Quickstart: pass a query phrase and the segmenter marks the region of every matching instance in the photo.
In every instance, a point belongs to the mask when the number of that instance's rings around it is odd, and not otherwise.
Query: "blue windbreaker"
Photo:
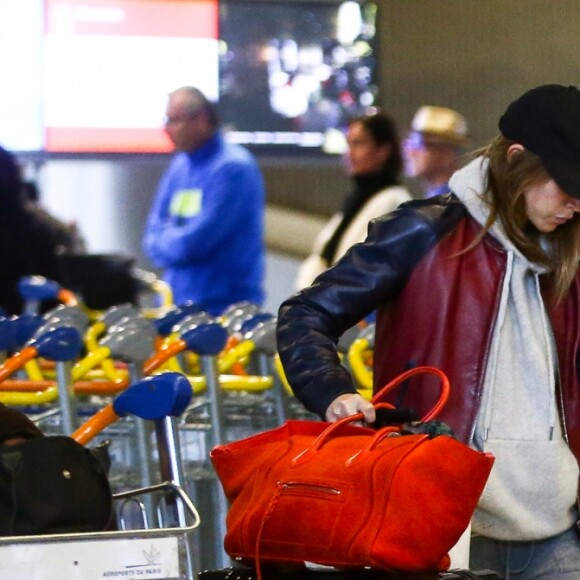
[[[244,147],[225,143],[222,135],[218,133],[200,149],[190,153],[177,153],[162,178],[147,221],[144,238],[144,251],[155,266],[164,269],[164,278],[172,288],[175,304],[182,304],[189,300],[196,302],[213,315],[218,314],[234,302],[245,300],[261,305],[264,298],[265,249],[263,231],[265,196],[262,176],[254,158]]]

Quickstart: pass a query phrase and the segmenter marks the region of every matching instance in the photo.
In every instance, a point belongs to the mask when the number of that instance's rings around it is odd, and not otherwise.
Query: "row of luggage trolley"
[[[118,508],[118,530],[76,534],[0,538],[0,577],[34,578],[194,578],[202,570],[228,566],[231,562],[223,550],[227,503],[209,460],[209,451],[215,445],[238,439],[278,426],[288,419],[317,418],[307,412],[291,394],[276,351],[275,316],[248,302],[234,304],[214,318],[194,304],[172,305],[167,288],[154,278],[154,290],[162,295],[161,307],[141,308],[126,302],[99,312],[86,309],[74,294],[45,279],[34,277],[22,280],[20,288],[27,305],[21,316],[0,318],[0,402],[26,413],[48,435],[69,435],[85,446],[107,442],[111,463],[109,480]],[[364,395],[370,397],[373,336],[371,325],[345,333],[339,346]],[[40,315],[40,306],[48,300],[56,300],[59,304]]]

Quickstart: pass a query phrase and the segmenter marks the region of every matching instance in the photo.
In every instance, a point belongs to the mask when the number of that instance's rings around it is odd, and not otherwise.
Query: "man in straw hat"
[[[403,150],[405,161],[405,174],[411,178],[416,178],[422,183],[426,197],[432,197],[439,194],[448,192],[448,181],[452,174],[459,168],[461,155],[467,142],[467,126],[464,116],[449,108],[430,106],[423,106],[417,112],[412,121],[409,134],[403,143]]]

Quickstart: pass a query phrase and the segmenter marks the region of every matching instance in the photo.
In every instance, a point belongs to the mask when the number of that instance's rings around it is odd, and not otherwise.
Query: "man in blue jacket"
[[[143,249],[155,266],[164,269],[164,279],[171,285],[176,305],[192,300],[212,314],[220,314],[227,306],[239,301],[248,301],[261,305],[264,297],[263,285],[265,257],[263,230],[265,195],[262,176],[254,158],[245,148],[226,143],[220,131],[216,106],[194,87],[181,87],[170,94],[166,111],[165,129],[177,152],[161,180],[147,221]]]

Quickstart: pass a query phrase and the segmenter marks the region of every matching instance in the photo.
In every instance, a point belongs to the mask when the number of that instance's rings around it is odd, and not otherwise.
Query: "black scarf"
[[[354,176],[354,190],[347,194],[343,202],[342,211],[342,218],[336,229],[322,250],[321,256],[325,261],[328,267],[334,263],[336,250],[339,243],[346,230],[355,217],[370,198],[383,189],[396,185],[398,185],[398,181],[391,171],[384,171],[378,174]]]

